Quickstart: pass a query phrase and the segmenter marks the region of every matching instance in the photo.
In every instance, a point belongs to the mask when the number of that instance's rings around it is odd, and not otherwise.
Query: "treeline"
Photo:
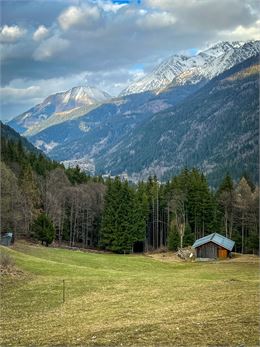
[[[258,232],[259,228],[259,190],[245,174],[236,185],[228,174],[216,191],[211,190],[204,175],[196,169],[190,170],[186,169],[165,184],[160,184],[156,177],[150,177],[147,182],[141,182],[136,186],[129,186],[127,181],[121,183],[118,178],[109,182],[107,193],[105,199],[103,215],[100,233],[102,246],[113,251],[130,251],[162,249],[167,248],[171,250],[177,250],[177,248],[192,245],[196,239],[214,232],[222,234],[236,242],[235,250],[239,252],[258,252],[259,238]]]
[[[101,248],[121,253],[125,252],[167,249],[173,250],[190,245],[198,238],[213,232],[218,232],[236,241],[236,251],[247,252],[258,252],[258,244],[259,214],[258,210],[259,196],[259,188],[253,184],[246,174],[237,184],[227,175],[217,190],[211,190],[206,179],[202,173],[195,169],[190,170],[186,169],[163,185],[155,177],[151,177],[145,182],[139,182],[136,186],[118,178],[105,180],[101,177],[90,177],[76,168],[65,169],[62,165],[50,160],[41,154],[38,155],[24,149],[21,143],[2,139],[1,144],[1,191],[2,231],[12,230],[16,237],[32,237],[48,244],[54,240],[60,244],[64,242],[71,246]]]

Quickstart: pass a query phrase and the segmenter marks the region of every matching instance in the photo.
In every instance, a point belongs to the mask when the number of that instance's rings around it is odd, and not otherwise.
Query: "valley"
[[[260,41],[237,42],[221,42],[193,56],[175,55],[159,64],[152,72],[131,85],[117,97],[112,97],[108,94],[93,87],[77,87],[63,93],[58,93],[47,98],[42,104],[38,105],[7,123],[19,132],[51,158],[62,162],[68,167],[77,165],[90,174],[113,175],[121,175],[135,182],[155,175],[163,181],[180,172],[183,167],[196,167],[202,170],[208,178],[212,186],[219,184],[221,175],[230,172],[237,181],[244,172],[254,172],[253,179],[256,180],[258,174],[256,157],[258,144],[257,115],[259,111],[259,63]],[[255,73],[245,74],[246,69],[250,69]],[[239,159],[242,154],[243,162]]]

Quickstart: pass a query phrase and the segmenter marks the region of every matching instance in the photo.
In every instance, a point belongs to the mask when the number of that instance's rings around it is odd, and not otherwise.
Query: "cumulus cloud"
[[[154,12],[152,13],[148,12],[138,19],[137,23],[140,27],[149,29],[153,30],[159,28],[163,28],[170,27],[174,24],[176,23],[176,18],[170,13],[165,11],[163,12]]]
[[[3,43],[1,56],[4,65],[1,82],[5,86],[24,89],[34,86],[41,86],[37,97],[23,97],[32,106],[37,98],[43,98],[53,92],[68,89],[80,83],[80,78],[84,75],[89,83],[115,95],[135,79],[152,70],[155,64],[167,57],[181,51],[198,50],[205,46],[205,42],[214,42],[222,40],[242,40],[259,39],[260,25],[259,0],[142,0],[139,6],[136,1],[130,1],[128,5],[107,0],[64,0],[60,1],[32,0],[3,1],[3,25],[0,29],[0,39]],[[22,99],[14,104],[17,111]],[[138,70],[133,66],[144,66]],[[17,77],[21,82],[17,83]]]
[[[49,31],[44,25],[40,25],[34,33],[33,35],[33,39],[36,41],[40,41],[47,37],[49,35]]]
[[[71,6],[61,13],[62,14],[58,17],[58,21],[61,28],[66,31],[67,30],[74,27],[78,28],[82,28],[91,27],[92,24],[99,19],[100,15],[100,13],[98,7],[94,6],[89,6],[85,5],[80,7],[72,6]]]
[[[26,33],[26,30],[16,25],[11,26],[5,25],[4,26],[0,28],[0,42],[5,43],[13,43],[17,41],[23,37]]]
[[[36,61],[45,61],[57,56],[59,54],[66,50],[69,46],[70,44],[68,40],[61,38],[57,36],[54,36],[42,42],[38,47],[33,54],[33,56]]]
[[[2,104],[2,113],[1,118],[10,119],[26,111],[33,106],[43,101],[49,95],[68,90],[75,86],[84,85],[92,85],[104,91],[109,92],[110,95],[116,96],[122,90],[128,86],[132,81],[143,77],[144,73],[141,69],[134,67],[130,69],[119,68],[108,71],[83,71],[78,74],[73,74],[56,78],[41,79],[37,80],[27,79],[15,79],[7,86],[0,89],[3,100],[6,100]]]
[[[239,25],[249,25],[256,20],[259,13],[259,1],[255,0],[209,0],[199,1],[201,0],[191,0],[187,1],[179,0],[146,0],[146,3],[153,8],[156,9],[171,11],[179,19],[179,23],[186,26],[188,29],[211,30],[223,30],[233,28]]]
[[[254,24],[254,25],[247,27],[240,25],[230,32],[226,31],[227,32],[222,32],[218,35],[224,37],[225,36],[227,40],[252,40],[252,39],[256,40],[260,40],[260,20],[257,20]]]

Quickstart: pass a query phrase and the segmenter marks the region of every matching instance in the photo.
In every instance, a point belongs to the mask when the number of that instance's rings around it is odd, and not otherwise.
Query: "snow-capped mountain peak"
[[[152,70],[153,71],[145,76],[141,79],[129,85],[126,89],[121,92],[120,96],[148,91],[154,91],[157,93],[168,87],[174,82],[174,85],[182,85],[188,83],[197,83],[203,80],[206,81],[216,76],[240,62],[260,52],[260,41],[247,41],[249,42],[235,41],[231,42],[223,41],[215,44],[199,52],[195,56],[174,55],[166,59]]]
[[[37,126],[44,121],[45,123],[51,116],[52,118],[56,115],[62,114],[66,120],[72,113],[75,118],[75,111],[79,110],[79,114],[82,114],[82,108],[85,109],[97,106],[112,98],[109,94],[95,87],[85,85],[83,86],[76,86],[69,90],[50,95],[39,104],[10,121],[9,124],[19,132],[23,133]],[[60,116],[60,121],[63,119]],[[68,117],[65,116],[67,112]]]
[[[104,92],[99,89],[95,87],[89,86],[76,86],[78,87],[74,87],[66,92],[64,94],[63,102],[66,103],[72,100],[78,101],[79,102],[90,103],[94,104],[95,103],[103,102],[109,99],[111,99],[111,97],[108,93]]]
[[[214,57],[218,57],[227,52],[233,49],[242,47],[243,46],[245,42],[241,41],[230,41],[232,42],[226,41],[220,41],[215,44],[211,45],[207,48],[203,50],[198,52],[198,54],[202,53],[205,55],[211,56]]]

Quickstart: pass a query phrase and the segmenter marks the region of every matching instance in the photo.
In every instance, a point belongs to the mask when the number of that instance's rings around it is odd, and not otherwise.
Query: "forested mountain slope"
[[[9,126],[5,124],[3,124],[0,120],[1,134],[1,139],[11,140],[12,141],[16,143],[17,143],[20,141],[22,145],[26,150],[36,154],[43,154],[43,153],[29,142],[25,137],[19,135],[14,129]]]
[[[41,130],[38,128],[39,132],[28,137],[36,146],[46,152],[51,157],[57,160],[75,162],[77,161],[81,166],[88,167],[91,171],[95,170],[95,162],[97,157],[102,153],[106,153],[112,147],[119,143],[129,132],[155,113],[168,108],[179,103],[201,87],[200,83],[195,85],[175,86],[157,95],[152,92],[147,92],[129,95],[113,99],[105,103],[76,119],[71,119]]]
[[[257,181],[258,173],[257,159],[258,155],[258,126],[259,104],[259,55],[249,59],[218,76],[182,103],[172,108],[156,114],[130,133],[120,144],[98,159],[97,164],[97,170],[101,172],[106,171],[116,174],[126,172],[133,178],[144,178],[151,174],[157,174],[160,178],[164,179],[177,172],[184,166],[201,168],[208,176],[212,184],[216,183],[224,172],[229,171],[234,178],[238,178],[245,171],[251,172]]]

